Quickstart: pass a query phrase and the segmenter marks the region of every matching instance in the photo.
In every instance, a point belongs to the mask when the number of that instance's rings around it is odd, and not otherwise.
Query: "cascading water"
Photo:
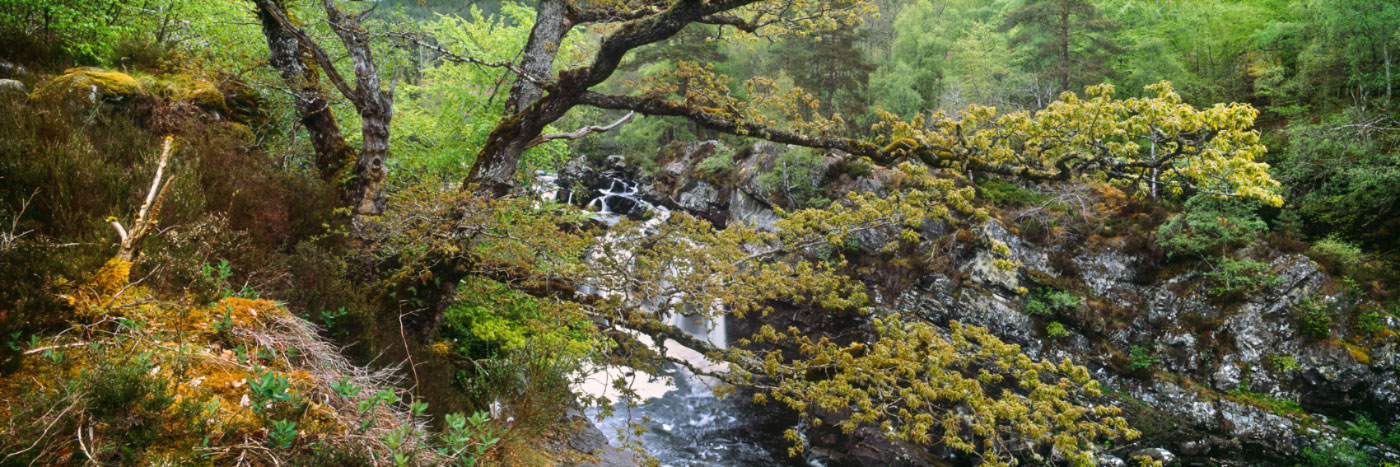
[[[588,375],[584,383],[575,389],[586,394],[607,397],[616,402],[614,414],[596,423],[611,440],[616,441],[618,433],[631,433],[631,425],[639,424],[648,430],[639,439],[645,451],[666,466],[710,466],[714,465],[759,466],[807,465],[798,459],[787,458],[782,431],[792,427],[792,421],[766,417],[735,398],[719,399],[712,393],[717,381],[709,377],[699,376],[678,365],[666,364],[663,374],[651,375],[625,367],[600,368]],[[610,177],[607,188],[598,189],[599,195],[583,205],[611,227],[623,218],[644,219],[650,227],[663,222],[672,214],[666,207],[654,205],[638,197],[638,183]],[[710,318],[698,312],[690,314],[675,313],[667,318],[667,323],[718,348],[727,348],[726,322],[722,313]],[[722,366],[708,360],[699,352],[668,340],[668,353],[706,371],[721,370]],[[557,200],[559,188],[554,176],[539,174],[537,185],[541,199]],[[612,385],[619,378],[641,398],[634,408],[619,398]],[[580,291],[603,294],[608,292],[581,287]],[[595,419],[599,411],[594,409],[588,414]]]

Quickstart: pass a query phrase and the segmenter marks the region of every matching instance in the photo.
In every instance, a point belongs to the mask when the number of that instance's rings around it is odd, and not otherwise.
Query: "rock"
[[[722,197],[718,188],[710,183],[703,181],[693,180],[676,193],[675,203],[678,207],[708,220],[719,219],[721,224],[729,217],[727,198]]]
[[[1119,457],[1107,454],[1101,454],[1094,459],[1095,465],[1106,467],[1127,467],[1127,463]]]
[[[749,195],[740,189],[736,188],[731,195],[729,210],[729,223],[741,223],[757,230],[764,231],[775,231],[779,218],[773,210],[765,203],[757,198]]]
[[[0,59],[0,77],[23,81],[29,81],[33,79],[33,74],[23,67],[23,66],[5,61]]]
[[[23,96],[28,94],[28,91],[25,85],[19,81],[11,79],[0,79],[0,95],[16,95]]]
[[[106,104],[120,104],[129,103],[146,93],[144,86],[130,75],[118,72],[110,72],[95,68],[76,68],[67,70],[60,76],[37,87],[30,95],[31,100],[52,102],[66,105],[72,110],[83,110]]]
[[[1147,448],[1134,451],[1128,457],[1135,459],[1144,457],[1149,458],[1168,466],[1176,463],[1176,456],[1168,450],[1160,448]]]

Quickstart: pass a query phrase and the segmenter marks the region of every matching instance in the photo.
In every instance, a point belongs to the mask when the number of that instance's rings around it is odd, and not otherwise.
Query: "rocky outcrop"
[[[1067,357],[1089,367],[1105,388],[1116,394],[1154,449],[1166,448],[1192,462],[1262,465],[1281,460],[1338,433],[1325,416],[1360,411],[1375,417],[1387,417],[1381,425],[1394,423],[1400,384],[1397,380],[1393,336],[1363,356],[1349,343],[1303,336],[1289,311],[1309,297],[1335,301],[1343,298],[1326,293],[1329,276],[1305,256],[1287,255],[1275,258],[1271,268],[1278,281],[1239,304],[1216,304],[1197,283],[1199,278],[1190,268],[1143,285],[1134,274],[1144,259],[1122,252],[1120,240],[1110,239],[1072,259],[1078,274],[1062,278],[1049,266],[1046,253],[993,221],[982,228],[985,237],[1007,245],[1018,268],[1001,269],[989,248],[974,247],[962,252],[956,270],[964,272],[967,282],[954,281],[944,274],[930,274],[897,297],[893,307],[939,324],[954,321],[986,327],[1007,342],[1019,344],[1031,357],[1056,360]],[[1051,337],[1043,330],[1048,318],[1028,315],[1020,309],[1026,299],[1014,291],[1048,278],[1059,284],[1077,283],[1086,300],[1105,301],[1130,314],[1116,323],[1097,323],[1088,316],[1066,316],[1068,336]],[[1142,349],[1151,358],[1150,371],[1130,371],[1124,364],[1132,348]],[[1176,459],[1156,451],[1127,451],[1141,442],[1114,451],[1127,460],[1140,455]],[[1076,313],[1087,315],[1098,311],[1086,308]]]

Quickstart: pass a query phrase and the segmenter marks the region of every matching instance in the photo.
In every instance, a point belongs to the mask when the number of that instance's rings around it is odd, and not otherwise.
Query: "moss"
[[[117,258],[113,258],[106,262],[89,280],[88,285],[97,293],[105,296],[114,294],[129,283],[129,279],[132,263]]]
[[[128,102],[146,93],[145,87],[129,74],[105,71],[94,68],[75,68],[66,70],[63,74],[37,87],[30,96],[31,100],[80,106],[95,104],[99,101],[109,103]]]

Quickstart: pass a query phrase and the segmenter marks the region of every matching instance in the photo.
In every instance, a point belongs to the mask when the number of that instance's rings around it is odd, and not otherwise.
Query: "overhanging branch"
[[[556,133],[542,134],[536,137],[525,146],[528,149],[543,143],[550,141],[563,139],[566,140],[576,140],[593,133],[600,133],[609,131],[618,127],[630,121],[635,112],[629,111],[626,115],[611,124],[604,126],[590,125],[568,133]]]

